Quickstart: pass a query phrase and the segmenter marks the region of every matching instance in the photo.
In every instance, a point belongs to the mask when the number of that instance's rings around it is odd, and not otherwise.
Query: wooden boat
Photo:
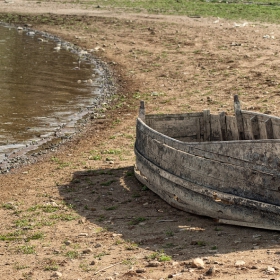
[[[221,223],[275,230],[280,230],[280,118],[264,114],[242,110],[237,95],[234,99],[235,116],[229,116],[224,113],[217,115],[212,115],[208,109],[198,113],[145,115],[144,101],[140,102],[140,111],[137,120],[135,150],[136,157],[135,174],[138,179],[167,202],[173,206],[188,212],[214,218]]]

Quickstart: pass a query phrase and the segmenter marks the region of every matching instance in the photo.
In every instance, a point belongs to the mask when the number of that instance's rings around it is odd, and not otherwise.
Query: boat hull
[[[136,156],[135,175],[139,180],[171,205],[188,212],[218,219],[220,222],[245,226],[276,230],[280,230],[280,139],[243,140],[200,142],[184,142],[168,136],[154,129],[145,123],[143,119],[137,118],[135,152]],[[168,120],[173,118],[169,115]],[[165,115],[160,117],[164,119]]]

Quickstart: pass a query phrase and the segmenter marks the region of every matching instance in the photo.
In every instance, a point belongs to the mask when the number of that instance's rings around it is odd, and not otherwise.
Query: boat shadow
[[[163,252],[177,261],[182,261],[197,257],[207,257],[249,250],[267,249],[277,245],[280,236],[278,232],[274,231],[226,225],[219,224],[213,219],[184,212],[171,206],[137,180],[132,166],[121,168],[108,168],[96,170],[89,170],[75,172],[70,184],[58,187],[60,194],[66,204],[71,205],[76,212],[82,217],[84,223],[89,223],[94,229],[94,233],[110,232],[116,245],[123,243],[127,250],[136,250],[140,248],[148,250],[151,254],[156,251]]]

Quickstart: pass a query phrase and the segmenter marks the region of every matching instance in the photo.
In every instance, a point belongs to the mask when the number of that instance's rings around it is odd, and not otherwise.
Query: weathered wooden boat
[[[135,174],[138,179],[167,202],[173,206],[188,212],[214,218],[221,223],[275,230],[280,230],[280,118],[273,116],[249,111],[241,110],[237,95],[234,99],[235,116],[229,116],[224,113],[217,115],[212,115],[208,109],[198,113],[172,114],[146,115],[143,101],[141,101],[139,116],[137,120],[135,150],[136,157]]]

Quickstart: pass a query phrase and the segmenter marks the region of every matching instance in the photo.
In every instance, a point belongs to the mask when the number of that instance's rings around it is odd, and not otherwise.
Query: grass
[[[65,255],[67,258],[72,259],[77,259],[79,257],[79,253],[77,251],[71,250],[67,252],[66,251]]]
[[[71,164],[72,163],[64,162],[60,160],[56,157],[52,157],[51,160],[53,162],[57,164],[58,165],[58,169],[63,169],[61,168],[69,167]]]
[[[59,267],[56,265],[48,265],[46,266],[45,266],[44,270],[47,271],[57,271]]]
[[[22,238],[21,236],[25,233],[21,230],[16,230],[15,232],[11,232],[6,234],[0,235],[0,240],[3,241],[11,241],[23,239]]]
[[[161,252],[155,252],[150,255],[145,257],[148,260],[156,260],[161,262],[170,261],[172,260],[172,257],[165,254],[163,250],[159,251]]]
[[[7,204],[2,204],[2,208],[6,210],[14,210],[17,208],[15,206],[9,203],[5,203]]]
[[[35,248],[35,246],[33,245],[26,245],[18,247],[17,251],[18,253],[29,254],[34,254],[36,253]]]
[[[81,1],[81,4],[89,6],[95,6],[99,5],[103,8],[107,7],[120,9],[133,12],[146,12],[156,14],[173,14],[180,15],[210,17],[208,16],[226,18],[236,20],[245,20],[278,23],[280,22],[280,5],[278,0],[253,0],[249,1],[243,0],[168,0],[157,0],[153,1],[147,0],[137,0],[133,1],[127,0],[109,0],[105,1],[95,0],[90,1]],[[246,3],[250,2],[250,4]]]
[[[57,212],[55,211],[59,210],[59,207],[57,207],[50,205],[35,205],[27,209],[27,211],[32,212],[34,212],[38,210],[42,210],[43,212],[48,213]]]
[[[70,214],[54,214],[50,216],[50,219],[65,221],[69,221],[76,220],[77,218],[77,216]]]
[[[17,263],[14,265],[14,267],[16,270],[20,270],[24,269],[29,268],[29,266]]]
[[[170,230],[168,230],[165,232],[166,236],[170,237],[174,236],[174,232],[173,231],[169,229]]]
[[[117,209],[117,206],[111,206],[104,209],[108,211],[115,210]]]
[[[94,258],[101,259],[103,256],[110,255],[110,253],[104,251],[96,255],[94,255]]]
[[[146,221],[147,219],[143,217],[137,217],[139,218],[134,218],[133,220],[128,223],[131,225],[137,225],[142,222]]]

